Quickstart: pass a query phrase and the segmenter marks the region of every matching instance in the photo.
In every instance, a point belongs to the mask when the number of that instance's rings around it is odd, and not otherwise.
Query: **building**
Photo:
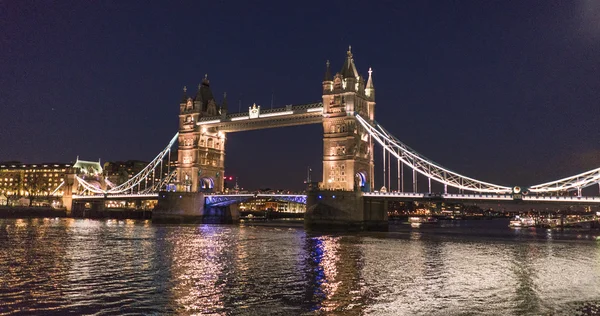
[[[0,163],[0,195],[6,196],[6,204],[13,204],[20,199],[27,199],[33,205],[45,205],[50,203],[51,197],[58,197],[64,195],[63,188],[64,179],[66,173],[74,173],[87,180],[95,180],[98,187],[102,187],[102,168],[99,162],[79,160],[78,157],[75,163],[50,163],[26,164],[16,161],[12,161]]]
[[[214,130],[208,130],[197,125],[199,118],[203,117],[226,116],[227,112],[226,94],[221,104],[217,104],[213,96],[207,76],[204,77],[194,98],[188,97],[186,88],[184,87],[183,96],[180,104],[179,127],[178,158],[177,166],[178,171],[176,183],[178,191],[190,192],[207,191],[222,191],[224,187],[223,181],[225,152],[224,151],[226,138],[224,133]]]
[[[15,161],[0,163],[0,194],[7,198],[5,203],[10,204],[22,197],[33,198],[38,198],[47,197],[51,195],[62,195],[61,189],[65,173],[74,166],[69,163],[53,163],[25,164]]]
[[[366,132],[359,127],[354,114],[358,114],[369,121],[374,120],[375,100],[375,92],[371,68],[368,72],[368,78],[366,83],[357,70],[352,53],[349,47],[346,58],[341,70],[332,76],[328,60],[323,82],[323,129],[324,133],[323,148],[323,179],[322,188],[330,190],[339,190],[352,191],[356,189],[363,191],[372,191],[374,187],[373,180],[374,165],[373,158],[373,143]]]
[[[148,164],[148,162],[141,161],[137,160],[129,160],[125,161],[108,162],[104,163],[104,171],[103,173],[106,181],[111,183],[109,184],[119,185],[125,182],[143,170]],[[156,178],[159,178],[158,174]]]
[[[271,210],[276,212],[291,213],[304,213],[306,210],[306,205],[301,203],[292,202],[275,200],[275,199],[260,198],[256,198],[239,204],[240,211],[260,211]]]

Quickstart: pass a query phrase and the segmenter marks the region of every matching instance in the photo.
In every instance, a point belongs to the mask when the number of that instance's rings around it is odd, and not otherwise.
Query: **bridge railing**
[[[372,197],[398,197],[417,198],[423,198],[425,195],[425,193],[402,192],[365,192],[364,191],[363,196]]]
[[[526,201],[556,201],[575,202],[580,201],[597,202],[595,201],[600,202],[600,197],[588,196],[523,196],[522,199]]]

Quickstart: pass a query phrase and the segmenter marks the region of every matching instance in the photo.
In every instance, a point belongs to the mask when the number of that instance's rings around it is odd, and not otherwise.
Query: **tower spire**
[[[374,84],[373,86],[372,72],[373,72],[371,68],[369,68],[369,72],[368,70],[369,75],[367,83],[365,89],[365,94],[369,97],[374,99],[375,93]]]
[[[201,92],[201,88],[202,84],[200,82],[198,85],[198,89],[195,97],[195,101],[200,102],[198,103],[203,103]]]
[[[187,87],[185,86],[184,85],[183,90],[182,103],[186,103],[187,101]]]
[[[324,81],[330,81],[334,80],[332,78],[330,67],[330,63],[328,59],[326,62],[326,71],[324,77]]]
[[[356,69],[356,67],[353,60],[353,55],[351,51],[351,46],[349,46],[347,53],[347,57],[340,72],[341,75],[345,78],[358,78],[358,73]]]
[[[374,88],[372,80],[372,68],[369,68],[368,74],[369,74],[368,80],[367,83],[366,88],[370,89]]]
[[[222,116],[226,116],[228,111],[227,97],[227,93],[225,92],[224,91],[223,100],[220,109],[220,113]]]

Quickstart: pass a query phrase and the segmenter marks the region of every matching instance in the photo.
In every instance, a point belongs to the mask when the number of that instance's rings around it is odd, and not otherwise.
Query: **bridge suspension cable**
[[[171,182],[171,180],[175,178],[177,174],[177,170],[175,169],[169,173],[165,178],[151,186],[140,192],[140,193],[145,194],[156,192],[160,190],[161,188],[166,187],[167,184]]]
[[[415,171],[446,186],[450,186],[462,190],[466,190],[474,192],[497,193],[511,193],[513,188],[489,183],[470,178],[449,170],[443,167],[423,156],[400,141],[376,122],[372,124],[357,114],[356,117],[358,121],[367,132],[373,138],[389,153],[413,170],[413,190],[415,190],[416,182],[416,176]]]
[[[110,189],[106,190],[96,187],[88,182],[84,179],[78,176],[76,178],[81,186],[88,191],[97,194],[117,194],[132,191],[137,188],[138,194],[140,191],[140,184],[148,179],[152,179],[152,185],[149,187],[158,191],[162,185],[166,185],[173,177],[176,171],[170,172],[170,166],[168,166],[168,173],[166,178],[162,180],[162,164],[165,157],[169,157],[170,161],[170,154],[172,146],[174,145],[178,138],[179,133],[176,133],[169,143],[145,168],[122,184],[115,186],[108,181]],[[159,165],[161,174],[160,181],[157,182],[161,185],[157,186],[154,176]],[[148,192],[148,186],[144,186],[144,192]]]
[[[582,188],[585,188],[593,185],[600,184],[600,167],[580,174],[558,180],[554,181],[531,186],[529,187],[529,191],[535,193],[551,192],[562,191],[568,191],[575,190],[581,191]]]
[[[130,179],[120,185],[108,190],[107,193],[121,193],[129,191],[148,178],[161,163],[165,156],[169,155],[172,147],[178,138],[178,133],[176,133],[169,143],[148,165],[137,174]]]
[[[75,177],[80,185],[86,190],[96,194],[104,194],[107,192],[99,188],[98,188],[88,182],[82,178],[76,175]]]

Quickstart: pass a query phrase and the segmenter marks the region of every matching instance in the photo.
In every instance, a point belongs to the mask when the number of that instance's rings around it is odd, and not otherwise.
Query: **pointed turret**
[[[225,91],[224,93],[223,100],[220,109],[220,114],[221,114],[223,118],[227,115],[227,106],[228,108],[227,101],[227,95]]]
[[[185,104],[186,103],[188,98],[187,95],[187,88],[185,85],[183,88],[183,94],[182,98],[181,103]]]
[[[329,60],[327,60],[326,65],[326,70],[323,81],[323,93],[326,93],[332,90],[333,90],[333,79],[331,73]]]
[[[356,78],[358,77],[358,73],[356,69],[356,67],[353,60],[353,56],[351,50],[351,46],[349,46],[349,48],[347,52],[347,57],[340,72],[341,75],[345,78]]]
[[[198,94],[199,94],[202,101],[202,104],[201,111],[206,112],[207,110],[207,106],[210,101],[215,99],[214,98],[212,92],[210,88],[210,83],[208,79],[207,74],[205,74],[205,76],[200,86]]]
[[[375,94],[375,91],[372,78],[372,70],[370,67],[368,72],[369,74],[369,75],[367,83],[365,89],[365,94],[369,97],[374,98]]]
[[[203,102],[201,92],[201,84],[198,84],[198,89],[196,95],[194,99],[194,101],[199,103],[200,104],[204,103]]]
[[[333,79],[331,73],[330,67],[330,63],[329,60],[327,60],[326,65],[326,71],[324,77],[324,82],[332,81]]]

